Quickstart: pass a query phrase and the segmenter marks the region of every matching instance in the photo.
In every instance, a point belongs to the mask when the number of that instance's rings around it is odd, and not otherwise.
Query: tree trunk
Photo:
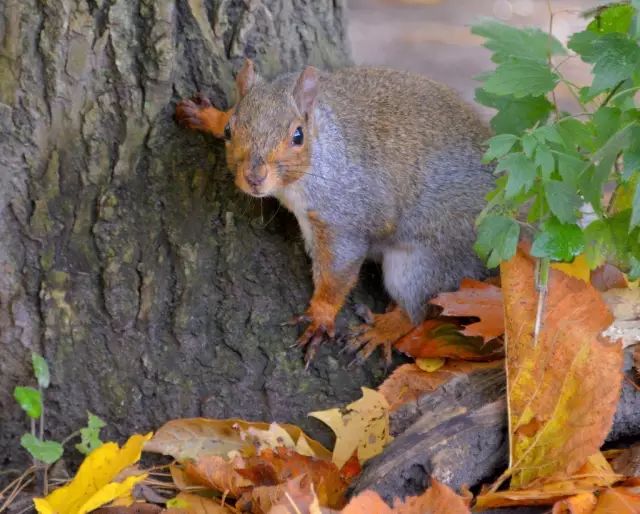
[[[170,418],[197,416],[230,417],[294,422],[318,436],[320,424],[306,419],[306,412],[348,402],[359,396],[359,388],[380,378],[379,362],[348,371],[336,347],[323,348],[310,372],[304,372],[301,351],[289,348],[297,332],[280,324],[305,308],[311,292],[309,265],[294,220],[270,203],[254,203],[236,191],[224,164],[223,146],[209,137],[181,130],[172,119],[175,101],[202,90],[219,108],[234,102],[233,72],[247,55],[255,60],[258,70],[267,77],[311,63],[327,69],[347,64],[343,1],[332,0],[4,0],[0,13],[0,427],[0,467],[15,467],[27,459],[17,440],[29,424],[11,396],[14,386],[33,384],[29,352],[41,352],[51,365],[52,385],[45,395],[47,436],[61,439],[84,424],[87,409],[108,421],[107,438],[117,438],[154,429]]]

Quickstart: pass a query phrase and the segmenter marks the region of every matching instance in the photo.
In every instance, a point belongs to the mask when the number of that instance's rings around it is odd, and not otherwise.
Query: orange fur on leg
[[[233,113],[233,108],[227,111],[221,111],[213,107],[207,98],[201,95],[196,95],[194,98],[180,101],[176,107],[176,120],[182,125],[188,128],[210,133],[220,139],[224,138],[224,129],[230,118]]]

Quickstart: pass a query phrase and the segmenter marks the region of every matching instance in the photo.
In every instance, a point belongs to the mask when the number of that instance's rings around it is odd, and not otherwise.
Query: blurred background
[[[349,36],[354,61],[358,64],[388,66],[417,72],[456,88],[469,102],[474,98],[474,89],[479,85],[472,77],[492,67],[488,51],[481,46],[482,39],[470,33],[470,26],[483,18],[490,17],[517,26],[535,26],[547,31],[549,26],[549,2],[553,13],[553,34],[565,44],[569,35],[586,27],[586,22],[580,15],[584,11],[607,2],[603,0],[529,0],[348,0]],[[588,71],[579,58],[569,58],[561,67],[562,73],[576,83],[583,84],[589,77]],[[572,110],[576,108],[571,97],[560,88],[557,98],[563,109]],[[556,62],[563,61],[561,56]]]

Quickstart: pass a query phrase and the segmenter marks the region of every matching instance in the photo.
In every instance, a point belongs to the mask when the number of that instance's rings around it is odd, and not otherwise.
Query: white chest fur
[[[312,246],[312,227],[308,215],[308,207],[307,200],[302,191],[295,187],[295,185],[290,185],[276,195],[276,198],[289,210],[294,214],[300,227],[305,244],[306,252],[310,253]]]

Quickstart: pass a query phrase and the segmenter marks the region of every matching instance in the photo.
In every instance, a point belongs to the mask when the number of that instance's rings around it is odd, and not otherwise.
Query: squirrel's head
[[[247,59],[236,80],[237,91],[240,98],[224,130],[228,167],[235,172],[235,183],[241,190],[255,197],[271,196],[304,176],[310,164],[313,124],[313,107],[318,87],[318,70],[309,66],[301,72],[292,89],[284,83],[277,82],[270,84],[262,82],[255,72],[252,61]]]

